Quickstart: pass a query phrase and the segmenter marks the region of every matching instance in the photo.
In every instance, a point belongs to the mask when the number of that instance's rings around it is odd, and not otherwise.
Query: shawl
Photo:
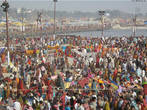
[[[60,88],[64,90],[65,89],[63,81],[61,75],[59,73],[57,81],[57,87],[62,87]]]
[[[53,91],[52,86],[53,85],[49,84],[47,90],[48,99],[51,100],[53,96]]]
[[[6,99],[8,99],[10,95],[10,88],[9,84],[7,84],[6,95]]]
[[[95,82],[93,82],[92,85],[92,89],[96,89],[96,87],[97,83]]]
[[[18,84],[18,88],[16,88],[20,91],[17,92],[23,92],[25,95],[25,91],[26,87],[25,89],[22,79],[21,78]]]
[[[119,71],[115,70],[113,74],[113,80],[116,81],[117,72]]]
[[[23,105],[23,101],[22,96],[19,96],[18,101],[19,103],[20,101],[21,107]]]
[[[110,110],[108,101],[105,106],[105,110]]]

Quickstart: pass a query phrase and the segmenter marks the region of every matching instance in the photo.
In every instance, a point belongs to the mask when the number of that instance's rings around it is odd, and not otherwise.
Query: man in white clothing
[[[69,97],[69,93],[67,93],[67,95],[65,97],[65,104],[68,100],[69,102],[71,97]]]
[[[14,110],[21,110],[21,106],[20,102],[17,101],[17,98],[13,105]]]
[[[100,57],[99,61],[100,69],[100,71],[103,66],[103,57]]]
[[[90,65],[93,60],[92,56],[92,54],[89,59]]]

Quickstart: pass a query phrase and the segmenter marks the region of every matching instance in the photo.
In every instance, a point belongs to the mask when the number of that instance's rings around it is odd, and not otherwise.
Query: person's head
[[[26,72],[26,77],[28,74],[28,72]]]
[[[68,91],[66,95],[69,96],[70,95]]]
[[[135,110],[135,107],[133,106],[131,106],[131,110]]]
[[[28,101],[27,103],[27,107],[28,109],[31,105]]]
[[[105,102],[109,100],[108,99],[107,97],[104,97],[104,100]]]
[[[39,101],[40,104],[43,104],[43,101]]]
[[[65,105],[70,106],[70,102],[66,102],[68,103]]]
[[[112,86],[109,84],[108,87],[109,88]]]
[[[14,75],[16,75],[16,72],[13,72]]]
[[[9,64],[8,69],[10,69],[10,65]]]
[[[49,100],[49,101],[52,105],[53,101],[53,100]]]
[[[126,106],[126,108],[130,108],[130,103],[127,103]]]
[[[96,97],[92,97],[92,101],[95,102],[96,101]]]
[[[79,107],[82,103],[81,99],[78,99],[77,102],[77,103]]]
[[[95,82],[95,80],[92,81]]]
[[[94,91],[93,89],[92,94],[95,95],[96,93],[95,89]]]
[[[102,83],[99,83],[100,86],[102,86]]]
[[[120,100],[123,100],[123,96],[120,96]]]
[[[38,98],[38,94],[35,94],[35,97]]]

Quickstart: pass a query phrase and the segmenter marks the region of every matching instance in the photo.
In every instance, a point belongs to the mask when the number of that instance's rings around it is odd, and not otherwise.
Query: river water
[[[117,29],[110,29],[108,30],[104,30],[103,34],[104,32],[104,36],[118,37],[125,36],[131,36],[132,35],[133,37],[134,33],[133,35],[133,30],[131,29],[122,29],[124,30],[120,29],[115,30]],[[71,33],[59,34],[62,35],[77,35],[77,36],[81,35],[81,37],[83,37],[87,36],[88,37],[92,35],[94,37],[101,37],[102,33],[101,31],[89,31],[87,32],[79,32]],[[144,35],[142,36],[147,37],[147,30],[143,29],[139,29],[141,30],[136,30],[136,36],[141,36]]]

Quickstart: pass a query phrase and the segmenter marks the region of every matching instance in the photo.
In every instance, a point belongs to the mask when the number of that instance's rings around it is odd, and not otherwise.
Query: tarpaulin
[[[66,89],[68,89],[70,87],[71,83],[72,82],[68,82],[64,83],[65,90]]]

